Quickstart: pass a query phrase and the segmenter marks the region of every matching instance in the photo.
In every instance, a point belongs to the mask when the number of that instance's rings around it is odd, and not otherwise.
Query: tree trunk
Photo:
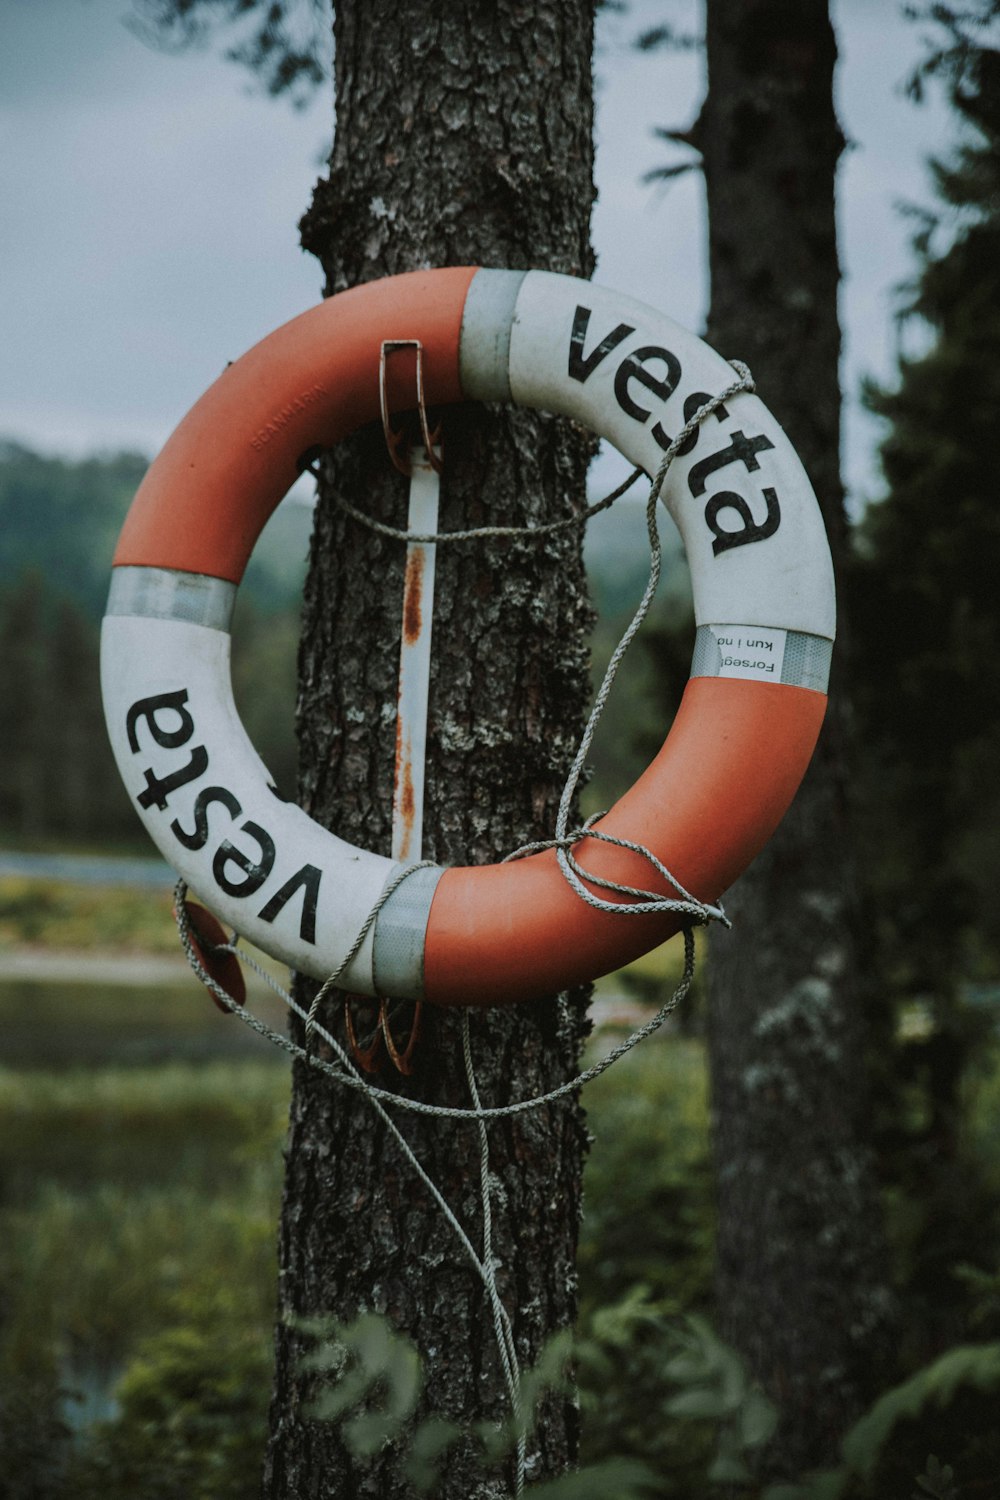
[[[303,243],[324,265],[327,292],[423,266],[472,264],[590,274],[589,216],[592,197],[591,0],[494,0],[433,7],[414,0],[345,0],[335,8],[337,131],[329,179],[320,182],[302,226]],[[362,1463],[350,1456],[338,1428],[303,1413],[313,1388],[297,1367],[311,1343],[288,1321],[328,1313],[342,1321],[375,1310],[416,1342],[426,1367],[423,1408],[466,1425],[510,1415],[484,1289],[445,1220],[366,1101],[300,1065],[295,1071],[280,1244],[280,1316],[266,1495],[400,1498],[411,1495],[391,1448]],[[538,545],[522,540],[438,546],[423,853],[442,864],[490,862],[528,839],[550,836],[558,795],[581,725],[587,694],[587,605],[577,529]],[[300,656],[300,801],[313,817],[355,843],[389,852],[404,547],[361,526],[331,504],[334,493],[393,525],[406,526],[407,482],[390,465],[381,428],[370,428],[326,460],[312,546]],[[491,1125],[494,1246],[499,1284],[523,1366],[533,1362],[548,1334],[572,1323],[575,1312],[575,1252],[585,1134],[579,1105],[567,1103]],[[566,424],[531,413],[471,406],[445,411],[441,530],[488,523],[534,524],[574,513],[583,505],[589,444]],[[553,1087],[574,1072],[585,1027],[585,994],[561,1011],[554,1000],[473,1013],[472,1042],[483,1103],[505,1103]],[[401,1129],[478,1247],[482,1232],[475,1127],[396,1112]],[[412,1078],[383,1071],[379,1085],[438,1104],[469,1105],[457,1012],[427,1012]],[[546,1401],[528,1453],[528,1478],[558,1474],[574,1459],[577,1440],[575,1403],[562,1397]],[[460,1500],[509,1494],[510,1472],[484,1470],[470,1442],[451,1454],[435,1497]],[[343,1038],[343,1005],[328,1002],[324,1024]]]
[[[788,1475],[829,1459],[884,1367],[891,1302],[885,1276],[883,1234],[871,1154],[865,1142],[864,1029],[860,1012],[859,923],[846,796],[845,685],[838,660],[820,749],[797,800],[775,838],[726,900],[735,930],[713,934],[709,977],[710,1049],[719,1206],[717,1278],[720,1331],[739,1349],[783,1413],[767,1462],[772,1472]],[[785,427],[814,483],[823,509],[836,565],[844,559],[846,531],[839,467],[840,407],[834,176],[843,141],[831,101],[836,43],[825,0],[707,0],[708,96],[698,127],[708,189],[711,292],[708,339],[721,353],[748,361],[763,399]]]

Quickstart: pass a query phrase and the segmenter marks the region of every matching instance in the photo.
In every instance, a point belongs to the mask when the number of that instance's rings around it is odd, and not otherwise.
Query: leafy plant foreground
[[[287,1099],[286,1070],[270,1062],[0,1075],[0,1494],[10,1500],[134,1500],[229,1499],[256,1493],[270,1386],[275,1233]],[[951,1267],[962,1309],[954,1350],[908,1373],[846,1438],[839,1468],[770,1489],[750,1482],[751,1467],[772,1431],[774,1412],[711,1327],[712,1186],[708,1163],[706,1080],[700,1043],[675,1036],[649,1044],[606,1075],[587,1093],[593,1144],[581,1241],[581,1318],[572,1352],[556,1346],[533,1375],[539,1391],[575,1372],[581,1391],[584,1468],[538,1494],[540,1500],[657,1496],[689,1500],[727,1492],[778,1500],[999,1496],[1000,1440],[995,1419],[1000,1382],[1000,1277],[965,1262]],[[393,1331],[318,1326],[316,1348],[323,1392],[314,1419],[348,1422],[359,1443],[393,1442],[417,1494],[433,1494],[433,1477],[459,1433],[430,1419],[414,1422],[410,1395],[420,1386],[420,1357]],[[1000,1077],[994,1067],[969,1103],[968,1151],[992,1152],[1000,1111]],[[512,1431],[470,1435],[482,1448],[485,1477],[508,1469]],[[383,1377],[401,1359],[409,1373],[401,1397]]]

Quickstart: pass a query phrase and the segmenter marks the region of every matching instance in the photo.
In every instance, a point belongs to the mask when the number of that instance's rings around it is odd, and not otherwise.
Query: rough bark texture
[[[323,261],[328,294],[369,279],[426,266],[470,263],[591,274],[591,0],[470,0],[438,7],[414,0],[343,0],[335,21],[337,126],[329,179],[320,182],[303,225],[303,244]],[[546,837],[585,709],[589,618],[577,530],[539,546],[525,541],[438,547],[424,854],[442,863],[490,861],[529,838]],[[282,1318],[377,1311],[416,1341],[426,1363],[425,1409],[464,1423],[507,1416],[506,1398],[483,1289],[445,1221],[364,1101],[300,1067],[295,1073],[280,1246]],[[313,817],[362,846],[388,853],[404,548],[346,519],[330,502],[337,491],[378,517],[405,526],[407,482],[390,467],[380,427],[360,434],[327,461],[313,540],[300,655],[300,800]],[[500,1289],[513,1321],[521,1363],[532,1364],[548,1333],[572,1322],[575,1310],[575,1251],[585,1134],[580,1108],[570,1103],[492,1126],[494,1232]],[[471,407],[444,412],[443,530],[495,521],[529,525],[582,507],[589,442],[562,424],[538,415]],[[312,1388],[296,1367],[309,1342],[286,1324],[281,1330],[265,1492],[270,1496],[409,1497],[393,1451],[361,1464],[349,1455],[336,1428],[303,1416]],[[555,1000],[474,1014],[473,1045],[483,1102],[503,1103],[551,1087],[576,1069],[587,997],[576,995],[561,1021]],[[476,1132],[463,1124],[399,1115],[403,1131],[477,1244],[481,1235]],[[414,1077],[383,1072],[379,1084],[440,1103],[468,1105],[457,1013],[427,1011]],[[575,1456],[577,1418],[572,1400],[549,1400],[529,1453],[529,1478],[560,1473]],[[483,1471],[468,1445],[449,1458],[438,1500],[473,1500],[509,1494],[509,1473]],[[329,1004],[325,1022],[343,1037],[342,1006]]]
[[[881,1217],[866,1133],[857,909],[846,792],[846,722],[843,675],[837,668],[821,747],[793,808],[772,843],[726,900],[735,930],[713,935],[709,980],[711,1069],[719,1202],[717,1284],[721,1333],[739,1348],[782,1412],[782,1424],[767,1460],[771,1470],[789,1475],[832,1456],[838,1438],[866,1399],[883,1364],[891,1303],[885,1277]],[[818,492],[837,562],[846,547],[839,465],[840,410],[834,176],[843,143],[831,100],[836,44],[824,0],[709,0],[707,10],[708,98],[697,128],[709,193],[711,297],[708,338],[723,354],[748,361],[762,397],[788,431]]]

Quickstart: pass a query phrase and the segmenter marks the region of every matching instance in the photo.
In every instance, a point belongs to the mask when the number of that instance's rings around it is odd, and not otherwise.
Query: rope
[[[492,1242],[492,1205],[490,1189],[490,1163],[488,1138],[485,1121],[479,1117],[477,1124],[480,1146],[480,1190],[483,1214],[483,1238],[482,1261],[486,1273],[487,1289],[493,1315],[495,1335],[502,1362],[513,1414],[516,1435],[515,1494],[518,1500],[523,1492],[526,1463],[526,1434],[521,1387],[521,1375],[510,1322],[501,1300],[496,1282]],[[481,1104],[472,1057],[469,1012],[466,1008],[462,1014],[462,1043],[467,1082],[474,1109],[481,1110]]]
[[[647,614],[659,582],[662,555],[657,525],[656,508],[667,472],[679,452],[707,418],[738,393],[755,389],[753,379],[747,366],[740,361],[732,361],[737,377],[722,393],[710,398],[692,416],[667,447],[652,482],[646,508],[647,533],[650,545],[650,571],[645,590],[633,617],[612,654],[594,702],[572,766],[564,784],[556,820],[557,859],[564,877],[579,897],[598,910],[651,911],[678,910],[674,902],[653,903],[644,907],[603,902],[587,891],[582,882],[580,870],[564,845],[571,806],[592,741],[622,660]],[[689,903],[694,902],[649,851],[641,850]],[[717,916],[717,911],[695,903],[702,911],[702,921]]]
[[[649,611],[660,577],[662,556],[655,510],[670,464],[706,418],[739,393],[755,389],[749,369],[740,361],[731,361],[737,379],[698,409],[670,443],[653,478],[645,511],[651,565],[643,596],[609,661],[561,794],[553,839],[524,844],[505,857],[505,862],[553,847],[563,876],[576,894],[593,909],[618,915],[675,913],[683,917],[684,967],[680,984],[652,1018],[592,1066],[549,1092],[501,1106],[483,1107],[473,1065],[468,1008],[462,1014],[463,1059],[472,1108],[432,1105],[378,1088],[364,1079],[341,1044],[317,1019],[322,1004],[358,952],[386,900],[414,870],[434,865],[430,860],[400,869],[375,901],[344,959],[318,990],[307,1012],[254,958],[239,947],[237,936],[212,951],[235,955],[262,978],[305,1024],[305,1047],[275,1031],[238,1002],[207,972],[194,947],[183,879],[175,889],[175,913],[182,946],[196,975],[225,1007],[271,1043],[337,1082],[365,1096],[442,1212],[483,1284],[490,1308],[516,1435],[515,1498],[523,1496],[526,1468],[526,1426],[521,1389],[521,1376],[510,1318],[500,1296],[495,1274],[487,1122],[552,1104],[574,1095],[662,1026],[691,988],[695,969],[693,926],[715,921],[730,925],[722,907],[702,902],[684,888],[651,850],[636,842],[607,834],[591,825],[603,814],[596,814],[577,829],[569,829],[570,810],[590,747],[622,660]],[[474,1121],[479,1136],[483,1252],[477,1253],[468,1234],[392,1118],[391,1107],[438,1118]],[[495,526],[445,533],[411,533],[372,519],[338,496],[335,502],[351,517],[375,532],[406,542],[435,543],[515,536],[541,537],[582,524],[624,495],[643,471],[638,468],[610,494],[571,518],[537,527]],[[670,896],[595,876],[581,865],[574,848],[588,839],[624,848],[643,857],[677,894]],[[312,1049],[316,1036],[324,1041],[337,1062],[330,1062]],[[621,900],[609,901],[589,887],[615,894]],[[566,995],[559,995],[560,1007],[566,1009]],[[317,464],[309,470],[319,479]]]
[[[305,1019],[306,1043],[308,1048],[315,1028],[317,1014],[322,1002],[336,985],[338,980],[359,952],[367,934],[385,903],[411,873],[419,869],[435,867],[433,861],[422,861],[400,868],[382,891],[363,922],[349,950],[337,968],[325,981],[314,997]]]
[[[492,1213],[487,1120],[513,1116],[566,1098],[598,1077],[662,1025],[689,991],[695,973],[695,947],[692,927],[683,928],[685,960],[681,983],[655,1015],[594,1065],[547,1093],[502,1106],[482,1107],[473,1067],[468,1008],[462,1013],[463,1049],[467,1081],[473,1103],[472,1109],[432,1105],[380,1089],[364,1080],[341,1043],[316,1020],[312,1028],[338,1058],[339,1067],[272,1028],[229,995],[204,966],[193,945],[190,919],[186,905],[187,886],[181,879],[175,889],[175,914],[182,947],[196,976],[225,1007],[266,1040],[335,1081],[365,1095],[408,1163],[429,1191],[484,1286],[491,1311],[504,1380],[511,1406],[516,1443],[514,1497],[520,1500],[525,1491],[527,1431],[522,1395],[522,1380],[510,1318],[498,1291],[492,1247]],[[437,1118],[475,1120],[480,1140],[480,1191],[483,1219],[483,1251],[478,1254],[468,1234],[388,1111],[390,1106]],[[233,954],[266,982],[305,1023],[310,1015],[251,954],[240,948],[235,934],[232,942],[212,948],[212,952]]]
[[[181,879],[174,891],[175,913],[182,948],[195,975],[224,1006],[268,1042],[344,1086],[367,1096],[375,1103],[413,1113],[463,1121],[484,1121],[515,1116],[533,1109],[561,1101],[602,1075],[607,1069],[661,1027],[690,991],[695,971],[695,952],[692,926],[683,928],[685,959],[681,980],[671,996],[649,1020],[593,1065],[548,1092],[500,1106],[467,1107],[435,1105],[378,1088],[359,1074],[348,1052],[319,1021],[314,1022],[313,1033],[329,1047],[341,1066],[334,1064],[277,1031],[234,999],[203,965],[192,943],[190,918],[185,903],[187,884]],[[235,956],[281,998],[289,1009],[305,1023],[309,1014],[283,986],[235,939],[229,943],[212,946],[211,952]]]
[[[581,893],[586,902],[599,910],[622,914],[657,914],[667,911],[690,916],[697,924],[713,919],[728,927],[732,927],[721,905],[713,906],[702,902],[686,890],[660,860],[645,846],[624,838],[607,834],[593,827],[593,823],[606,813],[592,814],[580,828],[560,838],[531,842],[520,847],[504,858],[503,863],[552,848],[565,852],[570,867],[576,875],[594,885],[620,894],[635,896],[637,900],[627,904],[605,902],[585,891]],[[583,869],[572,852],[576,844],[588,838],[632,851],[648,860],[677,892],[681,899],[666,898],[659,894],[605,879]]]
[[[637,467],[617,488],[602,499],[569,518],[539,526],[489,526],[442,533],[421,533],[408,531],[377,520],[355,507],[340,495],[333,495],[334,503],[346,514],[373,532],[409,543],[431,544],[502,538],[525,537],[538,538],[583,525],[593,516],[609,508],[628,491],[644,471]],[[318,462],[307,466],[302,472],[310,472],[319,481],[322,477]]]

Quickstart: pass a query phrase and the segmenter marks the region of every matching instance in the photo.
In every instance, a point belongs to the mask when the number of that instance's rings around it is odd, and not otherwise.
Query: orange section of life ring
[[[698,899],[714,903],[768,841],[793,799],[813,753],[826,709],[827,696],[806,688],[717,678],[690,679],[671,731],[651,765],[596,828],[659,851],[674,877]],[[506,864],[446,870],[431,905],[425,952],[426,997],[440,1004],[466,1004],[471,994],[481,1005],[538,998],[619,968],[678,932],[683,924],[678,915],[616,915],[592,909],[568,886],[552,850]],[[619,883],[676,895],[640,856],[608,844],[583,840],[574,850],[586,870]]]
[[[379,414],[379,340],[372,327],[404,327],[423,343],[425,392],[428,405],[460,402],[459,338],[466,293],[477,268],[463,267],[401,275],[350,289],[285,324],[230,366],[179,424],[140,486],[119,538],[113,566],[150,566],[207,575],[238,584],[263,525],[300,473],[297,462],[304,450],[320,443],[331,446]],[[294,438],[302,430],[301,447]]]

